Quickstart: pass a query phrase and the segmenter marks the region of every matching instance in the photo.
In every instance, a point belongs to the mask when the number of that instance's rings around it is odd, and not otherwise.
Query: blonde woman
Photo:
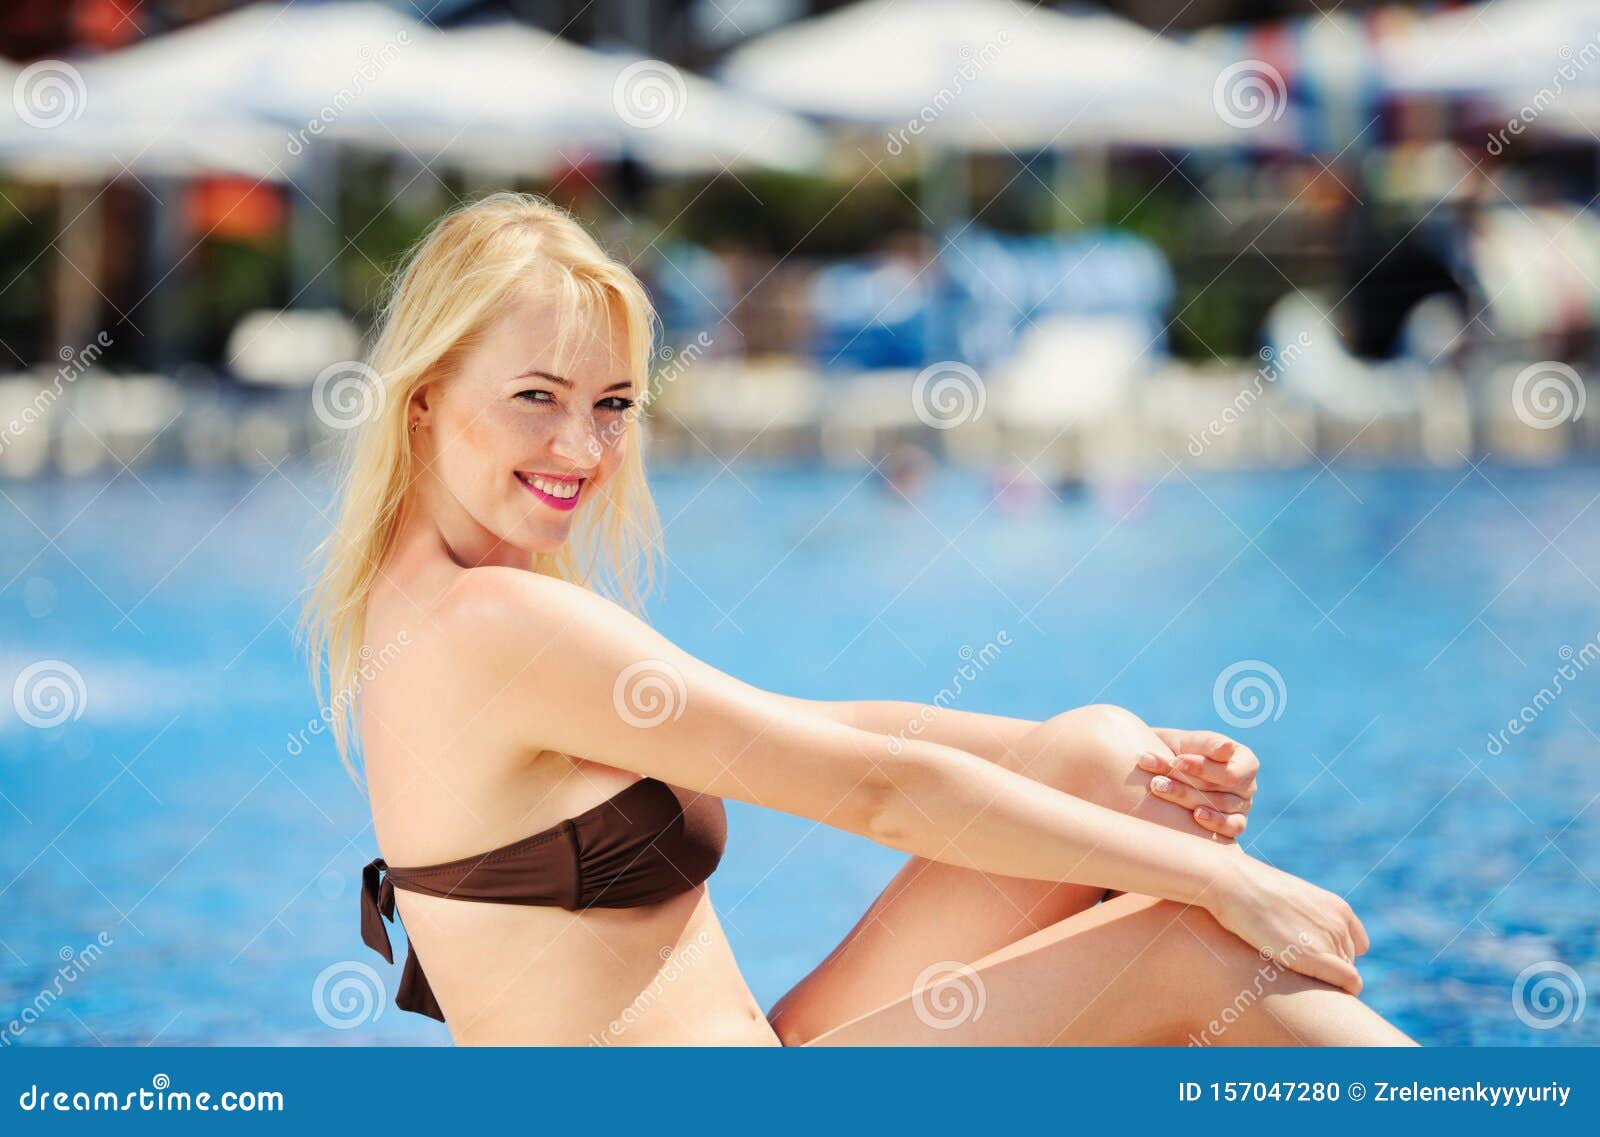
[[[1369,946],[1361,924],[1341,898],[1243,855],[1234,844],[1254,792],[1255,756],[1219,735],[1152,729],[1122,709],[1089,706],[1038,723],[903,703],[810,701],[757,689],[702,662],[637,618],[660,528],[645,481],[636,420],[646,393],[655,317],[642,286],[563,211],[539,198],[500,192],[445,216],[413,252],[386,308],[370,363],[379,385],[349,448],[339,513],[307,615],[333,690],[360,698],[335,735],[347,762],[357,729],[381,856],[363,872],[362,937],[391,960],[391,922],[402,918],[410,943],[396,1002],[446,1022],[457,1044],[776,1044],[1405,1043],[1408,1039],[1361,1003],[1355,960]],[[813,819],[912,855],[848,938],[765,1016],[742,978],[705,886],[724,850],[726,797]],[[929,720],[920,735],[894,738],[914,716]]]

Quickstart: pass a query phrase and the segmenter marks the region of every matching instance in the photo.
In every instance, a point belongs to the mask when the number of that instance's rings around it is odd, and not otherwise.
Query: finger
[[[1173,755],[1164,755],[1154,751],[1147,751],[1139,756],[1138,765],[1144,771],[1156,774],[1169,774],[1173,767]]]
[[[1226,736],[1214,731],[1167,728],[1154,728],[1156,733],[1174,753],[1192,753],[1207,756],[1219,748],[1231,742]]]
[[[1247,819],[1243,813],[1223,813],[1208,807],[1199,807],[1192,812],[1198,825],[1221,836],[1235,839],[1243,833],[1247,825]]]
[[[1226,766],[1230,779],[1236,783],[1242,785],[1253,781],[1259,769],[1259,759],[1249,747],[1228,739],[1226,745],[1206,755],[1209,761],[1222,763]]]
[[[1234,791],[1250,785],[1254,779],[1254,772],[1233,764],[1239,761],[1237,750],[1226,762],[1219,762],[1202,755],[1181,752],[1174,757],[1173,772],[1183,776],[1188,782],[1207,788],[1216,788]]]
[[[1358,956],[1367,952],[1370,947],[1370,940],[1361,920],[1352,912],[1350,916],[1351,930],[1355,948],[1355,954]]]
[[[1353,964],[1334,955],[1320,952],[1304,952],[1284,957],[1284,962],[1297,972],[1344,990],[1353,995],[1359,995],[1362,988],[1362,979]]]
[[[1222,791],[1207,791],[1165,776],[1158,776],[1151,779],[1150,786],[1151,792],[1164,800],[1193,809],[1205,806],[1226,814],[1247,813],[1250,807],[1250,801],[1238,795]]]

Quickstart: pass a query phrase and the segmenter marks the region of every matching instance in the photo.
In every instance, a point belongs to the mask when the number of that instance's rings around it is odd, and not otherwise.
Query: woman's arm
[[[1348,949],[1360,940],[1359,925],[1341,899],[1205,841],[1083,801],[960,749],[919,740],[891,748],[889,737],[814,714],[719,671],[682,650],[632,614],[582,587],[515,569],[468,569],[447,595],[438,615],[473,691],[483,691],[478,723],[530,755],[550,748],[683,786],[817,820],[916,855],[1004,876],[1078,882],[1205,906],[1257,947],[1283,952],[1304,932],[1315,940],[1284,962],[1334,983],[1359,987]]]
[[[1232,839],[1241,835],[1248,824],[1247,811],[1256,791],[1257,757],[1251,749],[1215,731],[1151,728],[1168,751],[1130,752],[1126,755],[1130,773],[1136,765],[1147,776],[1166,775],[1168,780],[1149,785],[1150,794],[1190,809],[1199,827]],[[829,701],[776,695],[797,709],[903,741],[916,738],[959,749],[993,762],[1002,762],[1009,751],[1041,724],[1035,721],[906,701]],[[1229,812],[1229,794],[1245,800],[1240,812]]]

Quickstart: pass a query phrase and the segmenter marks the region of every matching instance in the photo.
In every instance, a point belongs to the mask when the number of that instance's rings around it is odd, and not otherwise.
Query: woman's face
[[[572,327],[560,358],[554,356],[558,330],[554,305],[532,287],[523,290],[448,379],[424,386],[409,413],[421,423],[415,437],[432,488],[446,491],[428,494],[450,545],[480,562],[509,550],[522,554],[553,551],[563,546],[577,512],[601,507],[597,497],[622,460],[628,432],[625,412],[635,404],[623,321],[599,316]]]

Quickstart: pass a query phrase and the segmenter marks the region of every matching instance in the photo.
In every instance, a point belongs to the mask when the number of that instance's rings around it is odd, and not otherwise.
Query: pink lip
[[[516,480],[526,489],[552,508],[562,511],[570,511],[576,507],[581,497],[581,490],[570,498],[559,498],[544,492],[518,476]],[[583,478],[575,476],[563,476],[539,474],[537,476],[551,481],[568,482],[583,482]]]

